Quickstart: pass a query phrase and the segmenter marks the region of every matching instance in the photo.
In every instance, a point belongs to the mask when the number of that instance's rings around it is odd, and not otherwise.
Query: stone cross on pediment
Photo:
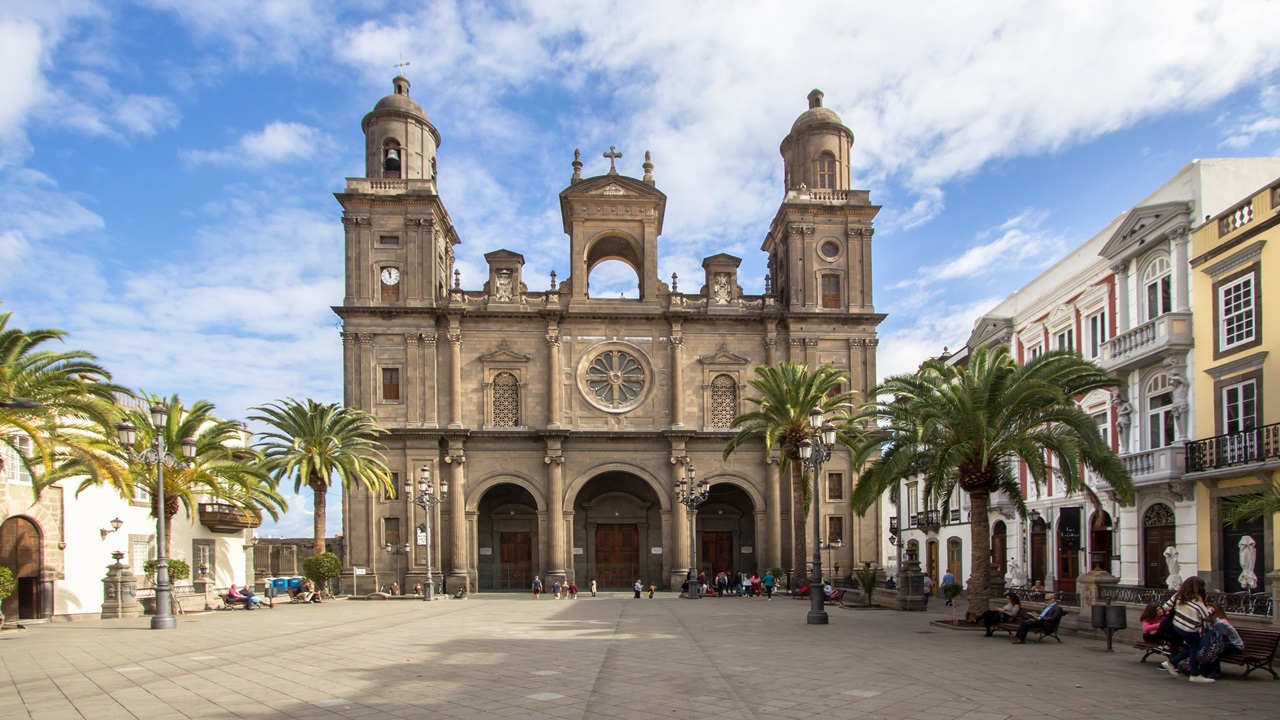
[[[609,174],[614,175],[618,174],[616,168],[615,161],[623,156],[622,153],[616,151],[615,146],[610,146],[609,152],[603,153],[603,157],[610,159],[611,166],[610,167]]]

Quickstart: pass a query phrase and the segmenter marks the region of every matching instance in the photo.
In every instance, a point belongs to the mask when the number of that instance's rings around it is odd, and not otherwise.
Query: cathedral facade
[[[786,177],[784,198],[762,241],[769,268],[764,295],[746,295],[738,283],[739,258],[720,253],[704,259],[696,293],[658,279],[658,251],[667,197],[657,188],[647,152],[640,179],[623,175],[613,166],[602,176],[583,177],[576,152],[570,184],[560,193],[568,278],[527,278],[521,254],[499,248],[487,254],[488,278],[479,289],[463,288],[454,269],[454,246],[462,242],[436,189],[436,154],[441,136],[409,93],[409,81],[397,76],[393,90],[363,120],[367,172],[338,194],[345,231],[345,298],[335,311],[343,323],[345,403],[373,413],[390,432],[384,441],[398,488],[425,469],[448,484],[447,500],[432,510],[429,524],[402,490],[393,497],[350,488],[343,499],[345,592],[366,593],[397,581],[403,589],[425,580],[428,552],[434,578],[451,592],[527,589],[534,575],[617,589],[641,582],[678,588],[690,565],[691,541],[700,571],[758,572],[791,564],[790,480],[761,444],[722,458],[732,419],[752,406],[745,402],[754,367],[785,361],[831,364],[848,371],[854,391],[875,384],[876,327],[885,318],[873,309],[871,246],[875,207],[866,191],[849,189],[852,134],[816,91],[780,146]],[[818,480],[824,542],[832,541],[823,561],[849,567],[879,558],[879,511],[857,519],[846,502],[855,478],[847,456],[837,452]],[[592,297],[587,281],[592,268],[609,259],[630,265],[639,279],[638,298]],[[673,487],[690,468],[711,486],[693,529]]]

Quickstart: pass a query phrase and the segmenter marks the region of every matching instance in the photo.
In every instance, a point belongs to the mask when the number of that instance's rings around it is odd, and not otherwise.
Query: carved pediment
[[[588,195],[597,196],[622,196],[635,195],[636,193],[627,190],[616,183],[609,183],[608,185],[588,193]]]
[[[511,349],[504,340],[497,349],[480,357],[481,362],[488,363],[510,363],[514,362],[523,363],[530,361],[532,359],[532,355],[517,352]]]
[[[728,350],[727,345],[722,343],[720,347],[714,353],[698,357],[698,361],[705,365],[720,365],[729,364],[738,365],[747,364],[751,362],[750,358],[736,354]]]
[[[1118,258],[1130,250],[1142,244],[1157,233],[1162,234],[1179,221],[1186,225],[1190,220],[1190,207],[1189,203],[1179,201],[1138,207],[1132,209],[1100,252],[1101,256],[1110,259]]]

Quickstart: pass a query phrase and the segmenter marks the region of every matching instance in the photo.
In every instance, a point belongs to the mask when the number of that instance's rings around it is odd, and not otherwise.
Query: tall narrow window
[[[839,542],[843,544],[844,538],[844,518],[841,516],[829,516],[827,524],[828,526],[827,541],[831,543]]]
[[[1074,329],[1068,329],[1056,335],[1056,349],[1060,350],[1075,351]]]
[[[1153,379],[1148,385],[1147,401],[1148,405],[1148,449],[1156,449],[1171,445],[1175,438],[1175,427],[1172,389],[1167,376],[1162,374]]]
[[[1100,312],[1090,315],[1087,323],[1089,335],[1088,346],[1089,358],[1096,358],[1100,356],[1102,346],[1106,342],[1108,329],[1106,311],[1100,311]]]
[[[396,517],[384,517],[384,544],[389,544],[394,548],[399,547],[402,543],[401,536],[400,519]]]
[[[1254,340],[1256,336],[1254,274],[1247,274],[1232,282],[1218,288],[1219,302],[1219,334],[1221,349],[1225,350]]]
[[[818,159],[818,185],[819,189],[836,189],[836,161],[833,155],[829,153],[822,153]]]
[[[909,527],[916,527],[917,523],[918,504],[917,483],[908,483],[906,486],[907,500],[907,514]]]
[[[1221,395],[1222,405],[1223,433],[1227,436],[1222,440],[1228,464],[1261,460],[1257,452],[1258,434],[1253,432],[1257,425],[1257,385],[1253,379],[1224,388]]]
[[[1043,355],[1044,351],[1043,347],[1039,345],[1029,348],[1028,355],[1028,359],[1032,360],[1042,355]]]
[[[825,274],[821,276],[821,307],[826,308],[837,309],[841,307],[841,297],[840,276],[835,274]]]
[[[397,368],[382,368],[382,399],[385,401],[398,401],[400,398],[400,370]]]
[[[1098,433],[1107,447],[1111,448],[1110,435],[1110,425],[1107,411],[1092,416],[1094,420]]]
[[[1150,320],[1172,311],[1172,291],[1171,287],[1172,275],[1170,262],[1167,258],[1161,257],[1151,263],[1144,273],[1144,284],[1146,295],[1146,320]]]
[[[737,414],[738,399],[737,394],[737,384],[732,376],[725,374],[721,374],[712,379],[711,386],[711,419],[710,426],[716,428],[728,428]]]
[[[518,427],[520,423],[519,388],[518,381],[515,375],[509,372],[501,372],[494,377],[492,387],[492,411],[493,425],[497,427]]]
[[[838,501],[844,499],[844,490],[843,473],[839,472],[829,472],[827,475],[827,501]]]

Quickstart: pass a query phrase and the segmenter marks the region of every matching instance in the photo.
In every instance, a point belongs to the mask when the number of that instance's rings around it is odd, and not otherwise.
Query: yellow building
[[[1186,444],[1186,479],[1197,481],[1198,568],[1211,589],[1229,592],[1268,590],[1266,573],[1274,569],[1280,553],[1280,534],[1276,533],[1280,514],[1234,528],[1221,520],[1222,503],[1230,497],[1262,491],[1266,483],[1280,482],[1280,178],[1196,228],[1192,236],[1194,344],[1194,440]]]

